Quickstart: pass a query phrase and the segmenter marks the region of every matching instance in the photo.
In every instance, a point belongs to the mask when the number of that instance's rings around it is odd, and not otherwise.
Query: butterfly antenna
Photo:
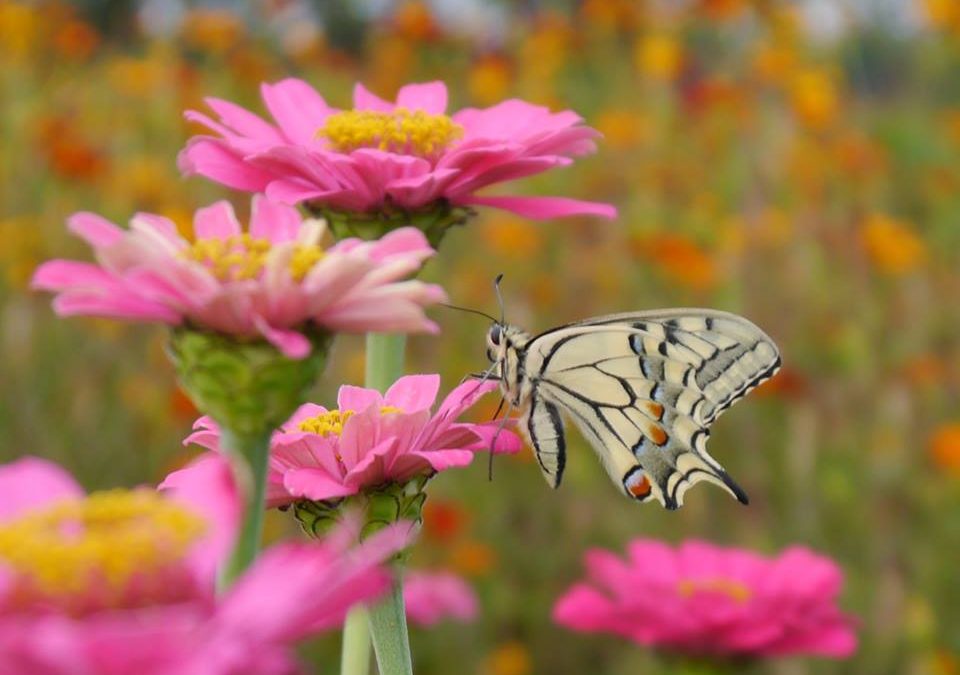
[[[497,322],[496,318],[482,311],[470,308],[463,307],[450,304],[446,303],[438,303],[442,306],[452,309],[465,312],[479,315],[484,317],[495,323]]]
[[[501,317],[499,321],[500,325],[505,325],[505,315],[504,304],[501,292],[500,285],[505,274],[501,273],[496,276],[494,283],[494,287],[500,310]]]

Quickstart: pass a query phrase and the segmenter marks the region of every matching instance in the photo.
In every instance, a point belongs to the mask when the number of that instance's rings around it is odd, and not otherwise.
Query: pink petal
[[[379,239],[371,242],[370,257],[377,261],[384,261],[394,256],[409,255],[432,255],[435,251],[429,244],[422,231],[413,227],[403,227],[389,232]]]
[[[251,217],[250,234],[255,238],[265,238],[274,244],[295,240],[301,225],[302,219],[298,210],[286,204],[273,201],[261,194],[253,196]]]
[[[412,110],[420,110],[432,114],[444,114],[447,107],[447,87],[441,80],[426,83],[412,84],[404,86],[398,92],[396,102],[397,107],[402,107]]]
[[[190,561],[200,578],[212,580],[218,564],[222,562],[230,551],[239,531],[243,505],[229,462],[225,456],[215,453],[206,453],[184,469],[170,473],[157,488],[169,492],[172,497],[206,519],[209,528],[203,540],[191,553]]]
[[[10,520],[26,511],[43,507],[64,499],[81,498],[84,494],[83,490],[70,474],[53,462],[39,458],[28,456],[0,466],[0,521]]]
[[[242,233],[242,228],[235,215],[232,205],[226,201],[220,201],[196,211],[194,217],[194,231],[197,239],[224,239]]]
[[[393,111],[394,105],[382,99],[369,91],[360,83],[356,83],[353,91],[354,108],[358,110],[369,110],[385,112]]]
[[[342,411],[350,410],[356,412],[362,412],[373,406],[379,407],[383,405],[383,400],[381,394],[374,389],[363,388],[350,385],[344,385],[339,388],[338,397],[338,408]]]
[[[283,475],[283,485],[289,494],[298,498],[304,498],[315,501],[321,501],[343,497],[359,492],[357,486],[348,486],[332,477],[325,470],[314,468],[302,468],[286,471]]]
[[[210,108],[216,113],[224,124],[243,135],[250,138],[276,143],[282,140],[276,128],[260,117],[233,103],[222,99],[209,97],[204,100]]]
[[[405,454],[404,457],[417,457],[427,462],[434,471],[439,472],[449,469],[464,467],[470,465],[474,457],[474,453],[468,450],[452,449],[438,449],[425,452],[414,451]]]
[[[261,95],[268,109],[283,131],[289,141],[306,145],[315,141],[318,129],[322,127],[327,116],[336,110],[329,107],[319,93],[303,80],[288,78],[271,85],[265,83],[261,85]]]
[[[387,390],[383,400],[384,405],[398,408],[409,413],[429,409],[435,401],[440,385],[440,376],[435,374],[428,375],[412,375],[401,377]]]
[[[617,214],[616,208],[608,204],[578,200],[560,197],[481,196],[471,195],[461,199],[460,203],[467,205],[483,205],[503,209],[531,219],[540,220],[575,215],[594,215],[610,219],[616,218]]]
[[[180,171],[185,175],[198,174],[231,188],[245,191],[262,192],[274,178],[273,174],[250,164],[244,160],[243,155],[234,150],[227,141],[207,136],[197,136],[190,139],[185,147],[178,155],[177,164]]]
[[[101,248],[109,246],[120,240],[123,236],[124,230],[99,215],[88,212],[79,212],[70,216],[67,222],[69,230],[82,238],[94,248]]]
[[[269,325],[265,319],[258,315],[253,315],[253,322],[260,334],[286,357],[295,360],[303,359],[310,354],[312,347],[309,339],[301,333],[297,331],[279,328]]]

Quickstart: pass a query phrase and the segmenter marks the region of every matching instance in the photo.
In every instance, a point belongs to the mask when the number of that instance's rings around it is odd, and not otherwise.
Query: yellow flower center
[[[46,508],[32,511],[0,527],[0,564],[14,573],[14,604],[54,606],[71,613],[103,608],[147,604],[185,592],[184,585],[174,583],[185,571],[183,560],[192,545],[204,533],[205,523],[182,506],[154,492],[145,490],[113,490],[58,502]]]
[[[265,238],[256,238],[247,233],[231,236],[225,239],[211,238],[197,240],[183,252],[184,257],[206,266],[219,281],[225,282],[255,279],[260,275],[272,246],[271,242]],[[302,280],[314,265],[324,257],[325,253],[321,247],[311,244],[296,244],[289,262],[289,270],[292,278],[298,282]]]
[[[431,114],[420,110],[411,111],[405,108],[397,108],[390,112],[383,112],[367,110],[353,110],[336,113],[327,118],[323,127],[318,130],[317,136],[326,139],[334,150],[348,152],[361,148],[374,148],[400,154],[415,155],[427,158],[435,157],[463,135],[463,128],[446,115]]]
[[[705,592],[722,594],[741,604],[747,602],[752,596],[751,590],[742,582],[721,578],[697,580],[690,579],[679,581],[677,588],[679,594],[685,598],[689,598],[699,593]]]
[[[356,413],[352,410],[342,411],[336,409],[302,420],[297,427],[302,431],[325,436],[333,434],[339,437],[342,433],[344,424]],[[399,408],[392,406],[381,406],[380,411],[381,415],[404,412]]]

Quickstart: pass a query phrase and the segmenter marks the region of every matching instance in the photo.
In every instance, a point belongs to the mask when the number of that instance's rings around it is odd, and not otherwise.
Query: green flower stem
[[[271,431],[249,434],[240,434],[225,426],[222,430],[221,441],[223,447],[229,454],[236,478],[244,499],[244,515],[240,533],[234,548],[225,564],[220,568],[218,581],[221,590],[230,586],[254,560],[259,549],[263,528],[265,487]]]
[[[397,568],[398,579],[392,586],[389,594],[386,599],[369,610],[369,624],[380,675],[412,675],[413,671],[403,595],[402,582],[399,578],[400,569]]]
[[[343,631],[343,639],[341,655],[341,675],[369,675],[371,647],[370,634],[368,628],[368,610],[362,606],[356,606],[348,612]]]
[[[341,675],[367,675],[369,667],[369,647],[371,634],[380,675],[407,675],[412,673],[412,664],[401,584],[399,580],[393,587],[390,594],[383,602],[369,610],[352,610],[344,627],[341,670]],[[383,392],[403,374],[404,364],[405,336],[401,334],[388,334],[368,333],[366,344],[366,386]],[[368,615],[368,623],[361,620],[364,614]],[[365,650],[366,660],[359,654]]]
[[[366,341],[366,359],[365,382],[366,387],[376,389],[383,392],[396,380],[403,375],[406,336],[402,334],[392,334],[368,333]]]

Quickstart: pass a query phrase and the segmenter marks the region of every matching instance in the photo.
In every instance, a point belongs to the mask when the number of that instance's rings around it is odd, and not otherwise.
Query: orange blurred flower
[[[5,54],[17,59],[25,58],[37,43],[37,34],[40,28],[41,18],[38,10],[29,3],[0,1],[0,54]]]
[[[630,149],[649,140],[654,135],[651,120],[640,111],[621,108],[614,108],[601,111],[597,117],[595,126],[603,135],[604,144],[609,147],[619,149]]]
[[[510,641],[497,646],[487,659],[483,671],[484,675],[527,675],[533,672],[533,664],[528,650],[520,641]]]
[[[759,44],[753,56],[752,69],[755,76],[763,82],[770,85],[781,84],[787,81],[789,76],[797,68],[797,56],[795,48],[791,45],[787,45],[774,41]]]
[[[660,273],[666,276],[669,280],[695,290],[706,290],[714,286],[717,280],[717,271],[714,262],[705,251],[688,238],[680,234],[658,233],[636,238],[632,243],[632,249],[635,254],[653,263]]]
[[[636,29],[641,24],[643,16],[643,3],[632,0],[583,0],[579,10],[581,15],[589,25],[606,32],[628,31]]]
[[[783,367],[775,376],[758,386],[753,397],[764,397],[769,396],[790,399],[802,398],[810,391],[809,379],[798,370],[788,367]]]
[[[459,503],[449,500],[431,498],[426,503],[423,510],[423,525],[425,536],[439,542],[448,542],[462,533],[469,519],[468,514]]]
[[[642,74],[655,80],[668,81],[674,80],[679,74],[683,64],[683,49],[679,41],[673,36],[665,34],[649,34],[640,38],[634,46],[634,65]]]
[[[933,463],[938,467],[960,477],[960,423],[955,422],[945,424],[938,428],[929,439],[928,450]]]
[[[80,20],[70,20],[58,28],[53,39],[54,46],[61,56],[70,60],[85,60],[93,55],[100,43],[100,37],[97,31],[89,24]]]
[[[697,9],[710,19],[717,20],[727,20],[735,18],[743,13],[750,4],[748,0],[698,0],[697,5]]]
[[[181,36],[185,44],[195,49],[218,55],[222,55],[239,43],[245,32],[245,27],[240,17],[232,11],[224,9],[192,9],[186,16],[181,27]]]
[[[199,417],[200,413],[193,403],[179,387],[175,387],[170,393],[169,398],[169,404],[170,410],[174,419],[191,423]]]
[[[952,30],[960,29],[960,4],[955,0],[921,0],[921,4],[927,19],[932,26],[939,29]]]
[[[536,254],[543,245],[543,234],[541,228],[528,221],[515,217],[498,215],[484,220],[480,230],[480,235],[493,252],[500,256],[512,259],[526,259]]]
[[[103,175],[108,166],[104,153],[83,137],[69,117],[52,117],[38,121],[37,143],[40,154],[44,157],[52,171],[67,179],[82,181],[93,181]]]
[[[39,225],[24,218],[13,218],[0,221],[0,241],[4,242],[0,249],[0,270],[2,270],[4,282],[10,286],[19,289],[25,289],[35,269],[44,256],[44,239]]]
[[[436,38],[441,33],[434,19],[429,5],[419,0],[407,0],[399,5],[395,10],[393,16],[393,22],[396,32],[408,39],[415,41],[426,41]]]
[[[471,98],[480,105],[488,106],[496,103],[507,97],[513,78],[512,68],[509,61],[501,55],[490,54],[482,57],[475,62],[467,74],[467,85]]]
[[[924,243],[914,232],[911,226],[906,223],[883,214],[873,214],[866,219],[861,229],[861,242],[867,254],[876,267],[882,272],[893,275],[904,275],[916,269],[926,258],[926,249]]]
[[[942,358],[934,354],[921,354],[906,361],[901,368],[900,373],[910,385],[921,387],[931,387],[943,382],[947,372],[947,366]]]
[[[497,564],[497,554],[488,544],[474,540],[467,540],[453,547],[449,554],[449,566],[463,575],[476,577],[485,575],[491,572]]]

